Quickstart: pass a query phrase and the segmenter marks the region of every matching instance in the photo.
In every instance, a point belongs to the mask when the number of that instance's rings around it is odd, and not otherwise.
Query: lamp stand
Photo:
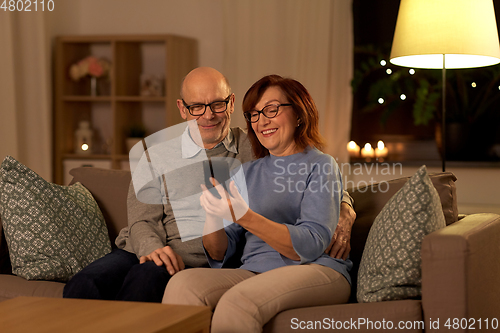
[[[446,73],[445,58],[445,54],[443,54],[442,80],[442,120],[441,137],[442,167],[442,171],[445,172],[446,156]]]

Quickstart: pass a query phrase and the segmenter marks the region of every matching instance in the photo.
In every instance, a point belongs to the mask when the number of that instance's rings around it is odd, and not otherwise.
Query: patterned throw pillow
[[[421,260],[420,253],[422,241],[425,235],[446,226],[439,196],[427,173],[426,167],[422,166],[394,196],[390,199],[376,218],[370,230],[363,253],[358,274],[357,293],[358,302],[374,302],[421,297]]]
[[[0,166],[0,211],[5,236],[9,250],[13,273],[29,280],[52,280],[65,282],[84,267],[111,251],[111,246],[106,226],[100,209],[89,191],[79,183],[69,186],[61,186],[47,182],[34,172],[8,155]]]

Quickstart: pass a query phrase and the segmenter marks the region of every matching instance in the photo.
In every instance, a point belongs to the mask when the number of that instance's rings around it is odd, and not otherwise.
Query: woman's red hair
[[[314,102],[311,96],[305,87],[299,82],[290,78],[284,78],[278,75],[269,75],[262,78],[253,84],[245,94],[242,106],[244,112],[254,110],[256,105],[260,100],[265,91],[270,87],[279,87],[286,97],[289,103],[293,104],[293,109],[299,120],[300,126],[296,127],[294,135],[294,139],[295,143],[300,150],[310,146],[322,149],[324,145],[324,141],[319,131],[319,120],[318,111]],[[256,158],[260,158],[269,155],[269,151],[259,142],[250,122],[246,119],[247,127],[248,137],[252,146],[253,151]]]

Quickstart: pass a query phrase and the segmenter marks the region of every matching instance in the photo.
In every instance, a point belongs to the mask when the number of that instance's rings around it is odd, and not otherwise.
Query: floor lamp
[[[435,69],[442,69],[442,119],[441,140],[442,150],[441,155],[443,172],[445,171],[446,153],[446,69],[470,68],[488,66],[500,63],[500,47],[494,9],[492,0],[401,0],[390,57],[390,62],[395,65],[414,68]]]

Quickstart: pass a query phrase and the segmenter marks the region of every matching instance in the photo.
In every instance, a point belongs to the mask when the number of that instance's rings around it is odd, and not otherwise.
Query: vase
[[[99,77],[95,77],[91,76],[90,79],[90,95],[93,96],[108,96],[110,95],[111,87],[111,82],[108,76]]]
[[[91,75],[90,82],[91,86],[90,87],[90,95],[93,96],[97,96],[97,78],[92,76]]]

